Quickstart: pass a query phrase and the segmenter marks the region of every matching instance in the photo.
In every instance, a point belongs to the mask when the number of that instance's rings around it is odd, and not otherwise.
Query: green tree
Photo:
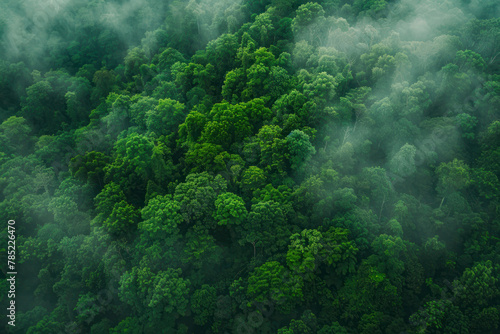
[[[257,135],[257,142],[260,149],[260,161],[259,166],[271,174],[276,174],[284,176],[286,173],[286,169],[288,161],[288,156],[286,140],[282,136],[282,130],[279,126],[273,125],[264,125],[259,131]]]
[[[48,209],[54,216],[54,221],[58,223],[69,235],[75,235],[88,232],[90,227],[90,217],[88,213],[80,211],[75,200],[68,196],[60,194],[62,195],[52,198],[48,205]]]
[[[391,200],[394,193],[394,190],[385,169],[380,167],[367,167],[363,169],[361,174],[362,182],[363,187],[368,187],[370,195],[371,201],[375,206],[378,210],[378,216],[380,221],[383,210],[385,204]]]
[[[157,106],[152,110],[147,111],[145,115],[146,125],[147,128],[150,133],[154,133],[158,137],[164,135],[168,135],[176,131],[178,126],[184,121],[186,114],[184,105],[176,101],[166,98],[168,99],[160,99]]]
[[[315,230],[304,230],[299,234],[295,234],[290,237],[290,244],[287,256],[287,263],[290,268],[299,275],[303,275],[308,280],[312,280],[314,276],[318,271],[319,267],[322,263],[334,267],[337,275],[344,275],[355,271],[356,255],[358,250],[353,242],[348,240],[349,231],[341,228],[331,228],[325,232]]]
[[[307,165],[312,156],[316,153],[314,146],[310,143],[309,136],[303,132],[299,130],[294,130],[288,135],[286,139],[290,157],[291,168],[295,170],[299,169],[302,166]]]
[[[222,146],[210,143],[204,143],[200,144],[196,143],[191,147],[189,149],[185,156],[186,172],[194,173],[207,171],[214,172],[220,170],[216,158],[224,152]]]
[[[459,71],[476,70],[481,71],[486,67],[486,63],[482,57],[477,53],[473,51],[469,50],[461,50],[457,52],[455,59],[455,63],[459,66]]]
[[[48,80],[44,80],[38,82],[27,88],[26,93],[26,97],[23,101],[21,115],[27,121],[29,125],[33,126],[36,130],[42,134],[46,134],[53,133],[57,130],[59,130],[63,122],[67,121],[64,107],[65,103]]]
[[[270,200],[255,202],[248,214],[248,218],[242,223],[241,238],[238,242],[243,246],[248,243],[252,244],[255,258],[257,250],[267,255],[277,254],[285,250],[287,245],[287,241],[291,235],[290,228],[286,223],[286,212],[280,203]]]
[[[255,190],[261,187],[265,184],[266,177],[263,170],[256,166],[251,166],[242,173],[240,184],[242,189],[246,192],[251,194]]]
[[[68,88],[68,92],[64,96],[66,103],[66,113],[68,116],[73,127],[76,127],[84,125],[88,122],[89,118],[91,104],[90,103],[90,99],[91,85],[89,81],[85,78],[72,78],[72,84]]]
[[[458,299],[464,307],[474,308],[488,305],[489,301],[499,295],[499,291],[497,286],[498,280],[495,274],[495,270],[490,260],[485,262],[478,263],[471,268],[467,268],[463,273],[461,278],[453,282],[454,287],[454,291],[456,294]]]
[[[113,209],[115,204],[119,203],[125,200],[125,196],[123,192],[117,184],[112,182],[105,185],[102,191],[98,194],[94,200],[96,207],[97,218],[103,221],[106,217],[110,215]]]
[[[118,325],[110,329],[109,332],[111,334],[128,333],[133,334],[137,334],[142,333],[143,329],[137,318],[133,317],[128,317],[124,319],[118,324]]]
[[[165,271],[161,271],[156,274],[151,272],[149,268],[141,268],[135,267],[130,271],[126,272],[120,279],[119,295],[121,300],[135,308],[137,312],[148,315],[149,319],[153,320],[161,318],[164,313],[176,313],[184,315],[188,307],[188,297],[190,290],[191,281],[181,278],[182,273],[181,269],[177,269],[169,268]]]
[[[187,263],[192,264],[194,268],[202,270],[207,277],[217,275],[217,269],[223,258],[223,252],[221,247],[216,244],[215,238],[206,232],[206,226],[201,226],[199,229],[195,227],[192,231],[188,231],[186,235],[187,242],[184,248],[184,258],[182,259],[183,263]]]
[[[488,127],[486,131],[482,134],[480,142],[482,151],[478,160],[479,166],[485,169],[493,172],[498,178],[500,175],[500,165],[499,161],[500,153],[500,121],[493,121]]]
[[[299,277],[292,275],[281,265],[276,261],[269,261],[258,267],[251,273],[248,279],[248,284],[247,293],[250,298],[258,302],[270,301],[277,303],[279,311],[287,314],[293,309],[294,305],[303,299],[303,291],[302,293],[303,282]]]
[[[347,320],[359,320],[364,314],[378,311],[387,314],[395,313],[401,308],[401,297],[397,292],[397,288],[390,283],[385,274],[381,273],[375,268],[365,263],[362,263],[356,275],[348,279],[344,285],[339,291],[338,298],[335,302],[341,314],[341,317]]]
[[[226,102],[215,104],[210,113],[211,119],[205,126],[202,135],[202,140],[208,142],[221,145],[227,148],[233,143],[241,140],[245,137],[251,135],[251,126],[248,117],[243,108],[236,106],[232,106]]]
[[[339,84],[338,79],[330,75],[325,72],[320,72],[322,73],[315,74],[311,79],[307,79],[302,81],[304,95],[309,99],[321,106],[325,106],[327,103],[332,101],[335,97],[337,93],[336,90]]]
[[[32,139],[30,135],[31,131],[32,131],[26,120],[22,117],[11,116],[8,119],[4,120],[0,126],[0,143],[2,143],[2,152],[9,154],[19,152],[26,152],[30,147],[32,143]]]
[[[141,216],[143,221],[138,224],[138,230],[145,234],[151,239],[156,239],[160,240],[172,235],[176,235],[179,231],[178,226],[183,220],[181,214],[179,213],[180,209],[180,205],[177,201],[173,200],[171,195],[166,195],[164,196],[158,196],[150,200],[146,206],[141,211]]]
[[[78,155],[71,159],[70,168],[72,175],[76,178],[82,181],[90,184],[100,190],[104,185],[104,178],[105,174],[104,169],[106,165],[110,163],[111,159],[102,152],[91,151],[84,154],[86,155]]]
[[[456,120],[462,132],[462,137],[473,140],[475,137],[475,129],[477,122],[477,118],[468,114],[464,113],[462,113],[456,116]]]
[[[369,15],[373,17],[376,17],[380,15],[387,6],[388,5],[386,1],[384,0],[370,0],[368,1],[356,0],[353,5],[354,9],[361,15]]]
[[[194,320],[196,324],[201,325],[205,325],[213,315],[215,310],[216,294],[216,289],[212,286],[205,284],[201,286],[201,288],[194,291],[191,298],[191,307],[192,311],[196,314]]]
[[[471,182],[470,171],[469,166],[462,161],[457,159],[455,159],[448,163],[444,163],[440,164],[436,171],[437,176],[438,174],[439,180],[436,189],[441,195],[443,198],[440,207],[443,203],[445,198],[453,193],[462,189],[468,186]]]
[[[270,110],[265,107],[263,101],[258,98],[247,103],[242,103],[235,105],[231,105],[226,102],[215,104],[210,113],[210,119],[205,126],[202,135],[201,140],[215,144],[221,145],[225,148],[229,148],[232,143],[239,142],[247,136],[251,135],[263,121],[270,118],[271,114]]]
[[[148,127],[146,124],[147,120],[146,113],[154,110],[158,106],[158,102],[155,98],[142,96],[138,95],[134,95],[136,96],[131,97],[130,116],[131,121],[140,128],[144,130]]]
[[[500,183],[497,176],[493,172],[481,168],[477,169],[472,169],[472,184],[478,189],[479,195],[487,199],[491,199],[498,198],[500,189]]]
[[[28,331],[25,333],[33,334],[37,333],[46,334],[52,333],[55,331],[61,331],[65,328],[64,322],[67,318],[65,311],[63,306],[61,305],[54,310],[48,315],[45,316],[37,323],[28,328]]]
[[[227,182],[220,176],[214,177],[205,172],[196,174],[189,174],[184,182],[176,186],[173,199],[180,204],[180,212],[185,223],[192,224],[198,223],[204,226],[210,227],[215,223],[212,216],[215,210],[215,202],[219,194],[224,193],[227,189]]]
[[[135,133],[131,133],[125,138],[118,140],[115,145],[114,163],[109,164],[104,168],[105,174],[105,182],[113,181],[117,184],[120,184],[126,195],[132,204],[138,204],[143,202],[146,191],[147,182],[152,176],[152,160],[154,144],[150,139],[143,135]]]
[[[246,80],[247,80],[246,75],[246,71],[242,68],[237,68],[227,72],[225,78],[224,83],[221,94],[224,99],[233,103],[241,102],[241,95],[244,89]]]
[[[137,209],[123,200],[114,205],[111,213],[107,219],[103,223],[108,232],[114,235],[124,235],[128,234],[137,227],[137,224],[139,220],[139,213]]]
[[[185,119],[184,123],[179,126],[179,135],[184,141],[195,142],[199,139],[207,121],[207,117],[204,112],[200,111],[196,106],[188,113]]]
[[[238,225],[242,223],[246,218],[247,212],[244,201],[240,197],[235,194],[228,192],[219,194],[215,202],[215,206],[214,219],[216,219],[219,225]]]
[[[416,147],[407,143],[402,146],[389,162],[389,170],[393,173],[401,177],[406,177],[410,176],[416,172],[416,166],[415,159],[416,151]]]
[[[292,24],[295,30],[300,26],[304,26],[311,23],[315,18],[319,17],[324,15],[324,11],[321,5],[317,3],[311,2],[306,4],[299,7],[296,12],[296,16]]]
[[[135,76],[140,74],[139,68],[140,70],[141,65],[145,64],[147,61],[146,55],[142,49],[138,47],[135,47],[128,52],[124,60],[125,70],[125,75],[129,80],[133,80]]]
[[[170,47],[167,47],[162,53],[158,55],[158,69],[163,72],[170,69],[172,65],[176,63],[177,62],[185,62],[185,58],[184,57],[179,51]]]
[[[291,23],[291,28],[294,34],[302,39],[303,39],[317,43],[318,35],[314,34],[321,30],[320,26],[324,20],[324,16],[325,12],[323,8],[319,3],[313,2],[308,2],[299,6]]]
[[[407,251],[405,243],[400,237],[382,234],[371,243],[375,254],[370,256],[367,260],[367,262],[374,266],[377,266],[378,272],[385,273],[392,284],[400,289],[402,288],[403,280],[402,275],[405,269],[404,258]]]
[[[116,87],[117,78],[115,72],[111,70],[111,71],[104,68],[103,69],[96,71],[93,77],[92,81],[95,86],[91,94],[91,98],[93,103],[97,104],[107,97],[109,93],[113,91]]]

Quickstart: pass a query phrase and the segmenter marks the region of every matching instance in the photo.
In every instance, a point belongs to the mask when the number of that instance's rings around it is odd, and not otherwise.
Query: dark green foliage
[[[2,145],[2,153],[8,155],[12,154],[16,152],[21,152],[29,150],[32,143],[32,138],[30,137],[31,129],[28,125],[25,119],[22,117],[11,116],[3,122],[0,126],[0,142]]]
[[[276,261],[267,262],[261,266],[256,268],[248,278],[248,285],[247,294],[251,299],[261,303],[271,301],[271,303],[276,303],[280,312],[289,313],[293,308],[296,303],[302,300],[303,296],[302,288],[303,284],[302,278],[291,273]]]
[[[178,126],[184,121],[186,115],[184,105],[176,101],[170,99],[158,100],[158,105],[152,110],[147,111],[145,115],[145,121],[148,131],[155,137],[169,134],[176,131]]]
[[[105,177],[104,169],[111,159],[107,156],[101,152],[90,151],[92,152],[88,152],[83,156],[79,155],[71,159],[70,169],[74,177],[84,182],[87,182],[93,186],[99,188],[103,187],[104,183],[104,175]]]
[[[214,287],[207,285],[203,285],[202,287],[194,292],[191,298],[191,307],[192,311],[196,314],[195,319],[195,323],[199,325],[204,325],[211,316],[212,316],[215,309],[216,294],[216,290]]]

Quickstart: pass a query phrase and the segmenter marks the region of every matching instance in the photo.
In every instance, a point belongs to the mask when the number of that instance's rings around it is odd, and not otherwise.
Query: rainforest
[[[495,0],[61,0],[3,0],[0,4],[0,298],[0,333],[27,334],[217,334],[494,334],[500,331],[500,3]]]

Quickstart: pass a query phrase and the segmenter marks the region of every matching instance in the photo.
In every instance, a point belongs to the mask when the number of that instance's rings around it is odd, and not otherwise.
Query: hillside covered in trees
[[[183,0],[4,0],[0,6],[0,305],[3,312],[0,332],[20,334],[103,333],[241,334],[252,333],[305,334],[499,334],[500,306],[500,4],[495,0],[316,0]],[[7,249],[9,220],[16,221],[16,327],[7,324]]]

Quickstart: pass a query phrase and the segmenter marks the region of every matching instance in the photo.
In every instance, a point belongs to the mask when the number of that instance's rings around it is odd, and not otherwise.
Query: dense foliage
[[[6,1],[0,12],[0,221],[16,219],[18,266],[16,326],[1,328],[11,333],[350,333],[355,334],[498,333],[500,312],[500,6],[497,1],[323,0],[162,1],[158,0],[55,0],[46,2]],[[0,285],[2,305],[6,305],[6,265],[7,225],[3,223]]]

